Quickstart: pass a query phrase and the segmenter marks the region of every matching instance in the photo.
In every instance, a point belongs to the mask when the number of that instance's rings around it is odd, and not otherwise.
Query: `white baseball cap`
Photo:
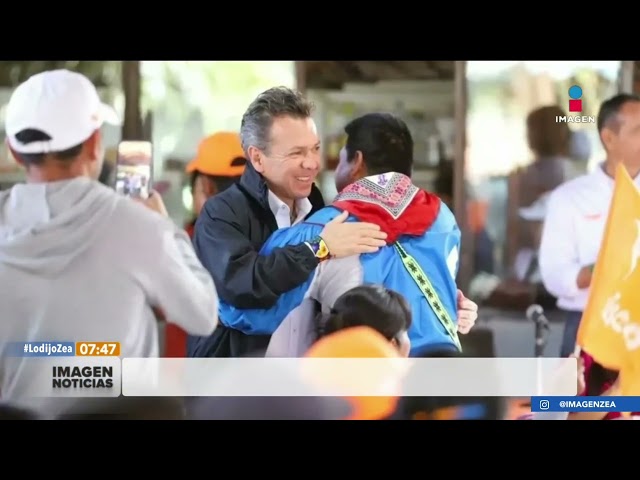
[[[519,214],[522,219],[529,221],[544,221],[548,207],[548,203],[550,195],[550,193],[546,193],[541,196],[533,203],[530,206],[521,208],[519,210]]]
[[[80,144],[89,138],[91,134],[105,123],[120,125],[120,120],[114,109],[101,101],[95,87],[89,79],[81,74],[67,70],[60,69],[43,72],[32,76],[16,88],[11,97],[6,111],[5,128],[8,141],[12,149],[19,153],[32,154],[58,152],[66,150]],[[33,142],[23,144],[17,140],[16,135],[26,129],[40,130],[50,136],[52,140]]]

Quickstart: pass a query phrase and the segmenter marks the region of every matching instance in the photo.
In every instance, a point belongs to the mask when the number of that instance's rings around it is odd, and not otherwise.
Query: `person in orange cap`
[[[389,359],[400,358],[400,354],[393,344],[379,332],[367,326],[356,326],[337,331],[318,340],[306,353],[305,358],[324,358],[328,359],[369,358]],[[397,382],[398,388],[402,375],[401,365],[395,365],[391,362],[372,370],[357,372],[351,368],[338,371],[330,365],[312,364],[304,371],[306,380],[317,387],[333,389],[348,385],[352,388],[355,382],[359,382],[359,386],[368,391],[383,388],[391,382],[392,385]],[[360,396],[358,397],[347,397],[351,404],[353,409],[351,413],[345,420],[379,420],[388,418],[394,411],[397,405],[398,396]]]
[[[192,239],[197,218],[206,201],[211,197],[224,190],[237,181],[243,173],[246,161],[238,133],[222,131],[212,134],[201,141],[198,148],[196,157],[186,166],[186,173],[190,175],[190,183],[193,201],[193,219],[184,227]],[[171,324],[167,324],[166,330],[165,357],[186,357],[187,349],[187,334],[180,328]]]
[[[190,183],[193,200],[193,210],[194,218],[185,228],[192,237],[196,220],[206,201],[211,197],[223,191],[237,181],[244,171],[246,162],[239,134],[234,132],[216,132],[202,140],[198,147],[197,156],[186,166],[186,173],[190,174]]]

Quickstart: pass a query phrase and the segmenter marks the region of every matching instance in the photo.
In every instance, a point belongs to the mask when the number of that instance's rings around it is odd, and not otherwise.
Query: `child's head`
[[[328,335],[343,329],[358,326],[367,326],[379,332],[397,348],[402,356],[408,356],[411,348],[409,338],[407,333],[411,325],[411,312],[409,304],[401,294],[378,285],[363,285],[351,289],[337,299],[330,313],[321,320],[323,334]]]

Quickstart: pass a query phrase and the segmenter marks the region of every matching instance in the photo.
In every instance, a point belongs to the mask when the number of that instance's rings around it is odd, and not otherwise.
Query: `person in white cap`
[[[16,88],[7,106],[5,122],[8,147],[17,161],[26,168],[27,182],[0,193],[0,294],[2,309],[0,328],[0,395],[2,401],[56,414],[58,409],[68,405],[37,397],[37,385],[24,358],[11,358],[5,342],[66,341],[121,342],[120,357],[158,357],[159,343],[155,310],[161,310],[165,317],[193,335],[210,335],[217,325],[218,296],[212,279],[197,258],[186,233],[167,218],[163,202],[157,193],[140,203],[121,195],[97,181],[104,160],[100,129],[104,122],[119,122],[116,112],[101,102],[93,84],[83,75],[65,70],[55,70],[34,75]]]

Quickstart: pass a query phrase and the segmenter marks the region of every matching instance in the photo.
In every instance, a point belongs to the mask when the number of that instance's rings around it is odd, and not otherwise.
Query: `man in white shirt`
[[[100,130],[105,121],[119,122],[115,111],[102,103],[94,86],[85,76],[66,70],[56,70],[35,75],[16,88],[6,109],[7,143],[14,157],[26,168],[27,182],[0,193],[0,333],[0,388],[2,401],[33,408],[55,416],[64,405],[46,398],[34,398],[29,393],[31,378],[26,358],[11,358],[4,342],[85,341],[120,342],[121,357],[153,357],[159,354],[158,329],[154,309],[160,309],[167,319],[194,334],[209,335],[216,327],[218,299],[212,278],[199,262],[185,232],[168,219],[160,196],[156,192],[142,204],[121,195],[97,181],[104,155]]]
[[[587,301],[593,268],[600,248],[614,187],[614,173],[618,164],[624,164],[636,185],[640,184],[640,96],[629,94],[619,94],[604,102],[599,113],[597,123],[599,134],[607,155],[605,162],[597,167],[592,173],[578,177],[556,188],[550,196],[542,237],[539,258],[542,279],[547,290],[558,298],[557,306],[566,312],[566,321],[560,355],[566,357],[573,352],[580,320]]]

